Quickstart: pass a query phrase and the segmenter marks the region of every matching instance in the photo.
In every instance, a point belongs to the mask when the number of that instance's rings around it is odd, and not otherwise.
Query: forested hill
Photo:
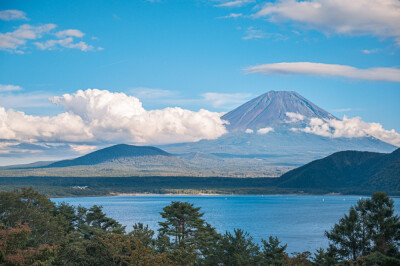
[[[327,189],[356,188],[368,190],[400,191],[400,148],[389,154],[380,153],[353,151],[344,151],[335,153],[327,157],[312,162],[288,172],[280,177],[277,185],[280,187],[293,188]]]
[[[125,158],[145,156],[172,156],[172,155],[158,148],[149,146],[138,146],[122,144],[119,144],[99,150],[77,158],[69,160],[64,160],[52,163],[44,167],[63,167],[83,165],[94,165],[110,161],[116,160],[120,158]]]

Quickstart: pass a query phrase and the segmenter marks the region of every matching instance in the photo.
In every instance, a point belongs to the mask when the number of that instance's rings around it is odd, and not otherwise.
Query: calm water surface
[[[105,213],[130,229],[134,223],[140,222],[148,225],[155,231],[158,227],[158,222],[162,220],[159,212],[172,201],[185,201],[193,203],[205,213],[204,219],[216,228],[218,232],[233,231],[234,228],[240,228],[250,233],[257,243],[271,235],[278,236],[281,241],[288,244],[287,252],[313,251],[320,247],[327,248],[328,242],[324,235],[324,231],[329,229],[361,198],[357,196],[310,196],[288,195],[254,196],[192,196],[156,195],[146,195],[144,196],[85,197],[67,198],[52,198],[55,203],[64,202],[77,206],[90,207],[95,204],[102,206]],[[396,214],[400,214],[400,198],[394,198]]]

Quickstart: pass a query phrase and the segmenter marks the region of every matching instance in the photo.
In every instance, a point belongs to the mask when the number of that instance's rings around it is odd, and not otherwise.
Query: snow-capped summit
[[[337,119],[336,117],[311,102],[294,91],[270,91],[251,100],[222,116],[222,119],[226,120],[230,123],[227,127],[229,131],[244,131],[248,129],[256,130],[270,126],[275,126],[278,124],[286,123],[296,117],[305,118],[312,118],[314,117],[324,119]]]

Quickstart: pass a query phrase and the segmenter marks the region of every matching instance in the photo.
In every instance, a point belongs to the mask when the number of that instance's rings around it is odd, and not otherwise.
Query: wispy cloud
[[[259,29],[255,29],[253,26],[249,26],[251,27],[248,27],[245,33],[245,36],[241,38],[244,40],[258,39],[262,39],[266,38],[271,39],[274,41],[283,41],[288,39],[288,37],[282,34],[278,33],[269,33]]]
[[[262,65],[252,66],[245,68],[245,72],[253,74],[253,73],[269,75],[274,75],[278,74],[283,75],[301,75],[324,76],[332,76],[343,77],[352,79],[393,82],[400,82],[400,69],[396,68],[380,67],[361,69],[346,65],[330,64],[306,62],[293,62],[287,63],[282,63],[264,64]]]
[[[239,105],[250,99],[253,95],[249,93],[230,93],[208,92],[202,94],[197,97],[192,97],[188,98],[183,95],[177,91],[171,90],[138,87],[126,91],[130,95],[134,96],[142,100],[146,104],[167,106],[184,106],[192,108],[195,106],[201,108],[215,108],[219,110],[226,110],[237,107]]]
[[[0,12],[0,20],[8,21],[15,20],[28,20],[27,16],[26,18],[26,13],[22,11],[18,10],[3,10],[1,11]]]
[[[7,92],[14,91],[18,91],[22,90],[22,87],[15,85],[10,85],[0,84],[0,92]]]
[[[69,36],[76,37],[80,38],[84,36],[85,34],[79,30],[75,29],[70,29],[66,30],[60,31],[55,34],[58,38],[63,38]]]
[[[232,93],[234,94],[222,93],[209,92],[202,94],[202,95],[205,101],[211,103],[212,106],[217,108],[222,107],[235,107],[240,104],[244,103],[247,100],[252,97],[252,94],[244,93]]]
[[[0,50],[5,50],[9,52],[23,54],[30,44],[42,50],[49,50],[61,48],[77,49],[83,51],[101,50],[104,49],[100,47],[96,48],[84,41],[76,41],[76,38],[82,38],[85,34],[81,31],[77,29],[70,29],[59,31],[55,33],[53,31],[58,25],[50,23],[37,26],[28,24],[20,25],[16,30],[4,33],[0,33]],[[22,14],[17,12],[19,16],[26,15],[21,10]],[[5,18],[7,16],[3,14],[8,14],[11,12],[7,12],[2,14]],[[58,39],[54,39],[55,35]],[[12,11],[18,11],[17,9]]]
[[[157,99],[161,98],[166,99],[164,98],[169,97],[176,96],[177,93],[175,91],[159,89],[150,88],[138,87],[139,88],[134,88],[129,90],[130,93],[134,96],[139,98],[140,99],[149,99],[147,98],[153,99],[157,98]]]
[[[34,45],[38,47],[41,50],[52,50],[56,49],[60,47],[73,49],[77,49],[85,52],[94,50],[94,47],[82,41],[74,43],[74,39],[72,37],[68,37],[68,38],[56,40],[49,40],[45,42],[34,42]]]
[[[242,39],[246,40],[255,39],[259,39],[266,38],[267,35],[266,34],[264,31],[257,29],[256,29],[252,26],[251,26],[247,28],[246,33],[246,34]]]
[[[340,112],[338,113],[343,112],[348,112],[353,111],[353,108],[338,108],[340,109],[335,109],[332,111],[336,112]]]
[[[49,100],[49,98],[55,96],[49,93],[39,92],[32,92],[22,93],[18,91],[13,91],[13,93],[6,93],[0,94],[0,106],[7,108],[41,108],[45,107],[48,108],[55,106]]]
[[[28,40],[33,40],[37,39],[42,38],[43,34],[49,33],[52,30],[58,26],[54,24],[46,24],[38,26],[34,26],[27,24],[25,24],[18,27],[15,31],[4,33],[0,33],[0,49],[6,50],[23,53],[23,51],[18,49],[26,44]]]
[[[244,15],[241,13],[230,13],[229,15],[225,16],[217,17],[220,19],[226,19],[235,18],[233,19],[241,17]]]
[[[361,50],[362,53],[367,54],[371,54],[376,53],[380,51],[380,49],[365,49]]]
[[[240,7],[245,5],[249,3],[253,3],[255,1],[253,0],[236,0],[234,1],[226,1],[220,4],[216,5],[216,7]]]
[[[326,33],[331,33],[351,35],[371,35],[381,37],[393,37],[396,43],[400,45],[400,2],[397,0],[315,0],[302,1],[298,0],[278,0],[277,2],[271,3],[267,3],[253,16],[257,18],[262,17],[267,17],[273,22],[293,21],[302,23],[310,28],[322,31]]]

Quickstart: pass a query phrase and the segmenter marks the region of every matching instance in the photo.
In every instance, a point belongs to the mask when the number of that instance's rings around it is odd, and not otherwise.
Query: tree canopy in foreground
[[[270,236],[256,244],[248,233],[240,229],[220,234],[204,220],[200,208],[186,202],[173,202],[164,208],[160,214],[162,219],[159,223],[160,227],[157,234],[146,225],[139,223],[129,230],[113,219],[105,215],[100,206],[94,206],[90,208],[76,207],[64,203],[56,205],[44,196],[31,189],[23,189],[10,192],[0,192],[0,265],[7,265],[400,265],[400,219],[394,212],[393,201],[383,192],[375,192],[371,198],[361,200],[336,224],[326,234],[331,244],[328,249],[318,249],[313,254],[309,252],[286,254],[286,245],[281,243],[277,237]]]

